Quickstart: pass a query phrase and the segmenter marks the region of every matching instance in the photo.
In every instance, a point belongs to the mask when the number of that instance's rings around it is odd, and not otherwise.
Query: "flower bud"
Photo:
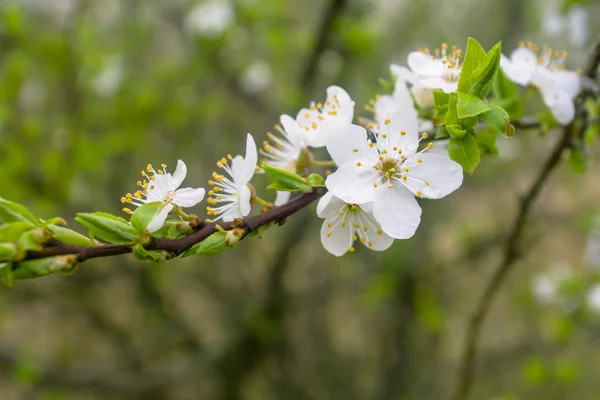
[[[228,231],[226,235],[225,242],[227,246],[232,246],[243,238],[247,233],[245,229],[241,228],[235,228],[229,231]]]
[[[77,257],[74,255],[65,255],[63,256],[57,256],[53,257],[49,269],[52,272],[56,272],[63,271],[73,268],[77,263]]]

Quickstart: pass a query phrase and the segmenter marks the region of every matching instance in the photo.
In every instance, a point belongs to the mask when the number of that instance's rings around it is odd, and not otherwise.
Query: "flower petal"
[[[361,204],[366,202],[373,201],[376,195],[376,189],[373,184],[380,178],[375,169],[364,165],[360,167],[353,163],[348,163],[343,165],[336,171],[327,177],[326,182],[326,186],[335,196],[348,203],[357,204]]]
[[[244,158],[240,155],[236,155],[231,162],[231,172],[232,178],[235,183],[240,185],[244,184],[244,176],[245,162]]]
[[[293,118],[288,115],[280,115],[280,121],[282,126],[287,135],[287,139],[293,146],[297,148],[306,147],[307,145],[303,139],[303,135],[300,129]]]
[[[327,135],[327,140],[326,144],[328,152],[335,163],[339,166],[349,162],[356,162],[361,159],[374,159],[378,156],[375,147],[370,147],[367,138],[367,131],[361,126],[350,124],[332,120],[325,123],[321,128],[322,132]]]
[[[392,188],[380,185],[377,198],[374,203],[373,214],[377,222],[380,224],[383,231],[390,236],[397,239],[407,239],[413,236],[420,222],[421,209],[414,196],[410,191],[401,185],[396,185]]]
[[[152,233],[155,232],[164,226],[164,225],[169,213],[173,208],[173,204],[165,204],[153,218],[146,228],[148,232]]]
[[[395,63],[390,66],[391,73],[397,77],[397,82],[401,80],[409,83],[414,86],[416,86],[420,84],[419,76],[407,68],[403,66],[396,65]]]
[[[386,140],[379,140],[377,146],[382,152],[385,148],[390,153],[396,147],[402,150],[404,156],[409,157],[415,153],[418,147],[419,136],[418,131],[418,119],[415,113],[409,110],[401,110],[393,115],[390,119],[390,123],[379,130],[383,133],[387,133],[388,137]]]
[[[432,77],[430,78],[426,78],[421,81],[422,85],[426,88],[443,90],[446,93],[451,93],[457,91],[458,82],[450,82],[445,79],[441,77]]]
[[[502,54],[500,64],[505,75],[512,81],[522,86],[526,86],[531,82],[537,66],[537,57],[535,52],[529,48],[521,47],[512,52],[510,59]]]
[[[246,152],[244,160],[244,171],[242,177],[242,183],[249,183],[253,176],[255,172],[257,164],[257,148],[254,140],[251,134],[247,134]]]
[[[201,202],[205,195],[205,189],[201,188],[195,188],[181,188],[175,192],[175,196],[172,203],[181,207],[192,207]]]
[[[451,160],[449,157],[431,153],[424,153],[416,155],[405,161],[405,165],[409,165],[409,171],[405,175],[409,177],[404,183],[408,186],[413,193],[421,192],[423,198],[438,199],[446,196],[460,187],[463,180],[463,169],[459,164]],[[421,162],[416,161],[421,159]]]
[[[281,191],[277,191],[276,194],[276,198],[274,202],[275,207],[276,206],[280,206],[287,203],[289,201],[291,194],[291,192]]]
[[[566,125],[574,119],[575,115],[575,107],[570,95],[563,91],[551,90],[549,91],[543,91],[542,94],[545,104],[549,107],[556,121],[562,125]]]
[[[240,188],[239,193],[240,199],[240,203],[239,205],[242,217],[243,216],[247,216],[249,213],[250,215],[251,207],[250,201],[251,197],[251,192],[247,185],[245,185]]]
[[[362,220],[367,220],[368,224],[371,228],[366,231],[362,231],[366,239],[364,245],[368,248],[375,251],[382,251],[387,249],[393,244],[394,238],[391,237],[384,232],[379,231],[381,228],[380,224],[376,221],[372,214],[366,212],[362,212],[361,217]],[[367,226],[363,222],[362,226]],[[361,207],[364,211],[364,208],[361,204]]]
[[[319,201],[317,205],[317,213],[318,217],[323,218],[328,218],[330,219],[336,216],[340,211],[340,210],[345,204],[343,201],[336,197],[330,192],[327,192]]]
[[[354,102],[351,98],[347,91],[342,88],[338,86],[332,85],[327,88],[327,100],[332,104],[336,104],[337,106],[335,110],[336,112],[334,119],[338,120],[342,122],[351,123],[353,119],[354,113]]]
[[[322,225],[320,233],[323,246],[328,252],[338,257],[344,255],[352,245],[352,227],[349,223],[344,226],[340,223],[331,228],[327,225],[331,220],[325,219]]]
[[[441,71],[438,65],[432,57],[431,55],[428,55],[422,52],[412,52],[408,54],[408,59],[407,61],[409,66],[412,71],[420,76],[433,77],[441,75],[443,71]]]
[[[175,190],[181,185],[187,174],[187,169],[186,165],[182,160],[178,160],[177,166],[175,171],[173,174],[172,179],[170,185],[170,190]]]

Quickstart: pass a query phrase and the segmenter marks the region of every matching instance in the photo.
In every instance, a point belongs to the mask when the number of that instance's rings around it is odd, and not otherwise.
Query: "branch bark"
[[[474,365],[481,328],[493,302],[508,274],[519,257],[519,246],[530,211],[542,188],[552,173],[559,165],[563,154],[571,145],[572,138],[576,132],[575,121],[563,129],[562,135],[538,174],[532,185],[522,198],[520,202],[519,210],[505,245],[502,261],[486,284],[485,289],[478,302],[469,320],[462,354],[460,356],[456,388],[452,395],[451,400],[466,400],[469,396],[473,384],[474,374]],[[584,72],[590,78],[594,78],[600,61],[600,39],[588,59]]]
[[[129,253],[133,250],[127,245],[108,244],[95,247],[77,246],[61,243],[40,250],[27,253],[25,260],[29,260],[68,254],[77,254],[80,263],[87,260],[95,258],[113,256]],[[326,193],[326,188],[319,188],[310,193],[299,196],[288,203],[247,219],[245,223],[250,232],[272,222],[281,221],[309,205]],[[207,224],[197,231],[185,237],[178,239],[156,239],[147,246],[147,250],[163,250],[171,252],[177,255],[204,240],[217,231],[217,224],[226,230],[232,229],[232,222],[223,222],[219,221]]]

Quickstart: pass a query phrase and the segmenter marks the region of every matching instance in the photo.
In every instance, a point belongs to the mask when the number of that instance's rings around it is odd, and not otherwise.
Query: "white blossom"
[[[185,28],[188,33],[195,34],[209,38],[214,38],[218,37],[230,27],[234,23],[235,15],[233,5],[227,0],[217,0],[202,4],[194,8],[187,16],[185,22]]]
[[[394,239],[383,232],[379,224],[372,215],[372,203],[367,203],[360,205],[345,203],[328,191],[320,200],[317,206],[317,213],[319,217],[325,219],[321,228],[321,240],[324,247],[327,251],[336,256],[343,256],[347,251],[354,252],[353,242],[358,241],[368,248],[377,251],[383,251],[391,246]]]
[[[600,285],[597,284],[592,287],[588,293],[587,298],[587,304],[589,308],[595,312],[600,312]]]
[[[358,204],[373,203],[373,215],[385,233],[394,238],[400,239],[411,238],[420,222],[421,209],[414,196],[437,200],[449,194],[462,185],[463,173],[459,164],[442,155],[425,152],[434,147],[432,141],[422,150],[418,152],[419,142],[428,135],[423,133],[421,140],[418,134],[418,123],[414,114],[400,112],[393,115],[391,119],[384,122],[388,131],[379,133],[376,144],[368,140],[366,130],[360,126],[348,124],[329,125],[327,149],[339,169],[327,178],[326,185],[333,195],[350,204]]]
[[[121,198],[122,203],[130,204],[138,206],[151,202],[163,202],[156,215],[146,229],[150,232],[154,232],[160,229],[164,225],[169,213],[173,210],[174,206],[185,207],[193,207],[204,199],[205,189],[201,188],[183,188],[179,189],[187,174],[187,167],[183,161],[178,160],[177,166],[175,172],[171,174],[167,172],[165,163],[161,165],[161,169],[156,172],[150,163],[141,173],[145,179],[137,182],[141,189],[137,190],[133,195],[130,192]],[[129,213],[133,212],[128,208],[122,210]]]
[[[392,73],[400,80],[410,83],[412,86],[411,90],[417,104],[424,109],[429,109],[434,106],[433,95],[432,89],[438,89],[448,93],[456,91],[461,70],[461,66],[462,50],[458,49],[453,45],[449,51],[447,43],[442,43],[441,50],[436,48],[432,53],[429,49],[421,50],[409,53],[407,61],[409,69],[403,66],[395,65],[391,66]]]
[[[263,91],[268,88],[272,80],[273,76],[272,70],[269,64],[264,61],[257,61],[250,64],[244,71],[241,78],[241,87],[248,93],[255,94]]]
[[[564,63],[567,56],[567,51],[560,52],[555,51],[545,45],[540,53],[538,46],[530,42],[527,47],[521,42],[520,47],[513,52],[510,58],[503,55],[501,61],[501,66],[508,79],[522,86],[531,85],[539,90],[545,103],[560,124],[565,125],[572,121],[575,115],[575,110],[573,99],[579,94],[581,86],[578,72],[566,71]]]
[[[561,295],[561,287],[568,281],[572,279],[573,275],[570,266],[563,264],[559,264],[554,266],[549,270],[538,274],[533,277],[531,283],[531,291],[539,303],[546,305],[559,303],[560,304],[565,304],[565,299]]]
[[[248,215],[251,210],[251,202],[252,194],[249,184],[254,174],[257,164],[257,150],[255,142],[252,136],[248,133],[246,143],[246,152],[245,157],[238,155],[234,157],[228,154],[227,158],[223,158],[217,162],[217,167],[223,169],[229,177],[214,172],[212,176],[213,179],[208,182],[213,188],[209,192],[208,203],[214,205],[223,204],[217,207],[207,207],[207,211],[208,215],[216,216],[215,221],[221,219],[226,222],[231,221],[236,218],[241,218]]]
[[[304,130],[304,139],[307,145],[313,147],[325,147],[327,130],[322,128],[329,122],[348,123],[352,121],[354,114],[354,103],[347,92],[342,88],[338,86],[330,86],[327,90],[327,97],[324,103],[311,103],[310,107],[301,109],[298,113],[296,118],[296,122],[299,128]]]

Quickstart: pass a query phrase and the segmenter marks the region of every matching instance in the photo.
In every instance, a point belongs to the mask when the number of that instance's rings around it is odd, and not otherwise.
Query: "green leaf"
[[[498,154],[498,150],[496,144],[498,133],[494,128],[489,126],[477,132],[476,137],[477,142],[480,150],[480,154],[496,157]]]
[[[0,242],[16,242],[20,237],[23,233],[33,228],[35,226],[27,221],[17,221],[10,223],[0,225]]]
[[[304,179],[295,174],[289,172],[282,169],[277,168],[265,163],[261,163],[261,167],[268,176],[276,185],[269,185],[267,188],[271,190],[286,191],[311,191],[312,189],[311,185],[307,183]]]
[[[171,257],[169,255],[166,251],[149,250],[145,249],[142,245],[138,243],[133,247],[132,251],[134,258],[140,261],[149,262],[158,262],[163,261]]]
[[[132,215],[130,220],[131,224],[137,231],[140,236],[142,236],[145,234],[147,227],[157,213],[159,209],[163,203],[159,201],[147,203],[137,208]]]
[[[524,111],[524,104],[518,88],[516,84],[506,77],[501,68],[499,68],[493,81],[492,88],[492,93],[494,97],[492,103],[502,107],[509,115],[511,119],[516,120],[522,118]]]
[[[578,173],[585,173],[588,169],[588,160],[585,153],[581,148],[577,147],[573,147],[571,150],[568,161],[569,166],[573,172]]]
[[[2,262],[11,261],[18,250],[16,244],[12,243],[0,243],[0,262]]]
[[[435,108],[438,109],[446,105],[448,105],[449,99],[449,94],[441,90],[433,90],[433,93]]]
[[[14,222],[19,221],[26,221],[31,223],[34,225],[39,225],[39,221],[23,206],[17,203],[12,202],[0,197],[0,221],[6,223]]]
[[[443,126],[439,126],[437,130],[435,135],[435,139],[443,139],[449,137],[449,133],[445,125]]]
[[[37,251],[41,250],[43,244],[46,238],[44,237],[46,236],[42,228],[35,228],[30,230],[23,233],[19,238],[18,243],[20,248],[24,250],[33,251]]]
[[[449,124],[451,125],[446,125],[446,128],[448,133],[451,138],[460,140],[461,139],[466,135],[467,131],[464,129],[462,129],[462,126],[458,124]]]
[[[17,268],[13,272],[13,277],[20,280],[25,279],[31,279],[40,277],[48,275],[52,273],[50,268],[52,264],[53,258],[45,258],[41,259],[20,262],[17,264]]]
[[[216,255],[221,253],[227,249],[226,238],[227,233],[218,231],[214,233],[204,240],[196,244],[182,254],[181,257],[186,257],[192,255]]]
[[[548,370],[541,360],[534,358],[526,360],[522,368],[522,372],[521,373],[524,379],[529,383],[533,385],[539,385],[543,383],[547,380],[548,376]]]
[[[319,187],[323,187],[325,186],[324,182],[324,178],[319,174],[315,173],[311,173],[307,178],[307,182],[311,187],[312,188]]]
[[[552,113],[548,110],[537,114],[538,119],[540,123],[540,132],[541,136],[545,136],[552,128],[559,126],[558,122],[557,122]]]
[[[469,133],[461,140],[449,139],[448,150],[451,159],[459,163],[465,171],[472,173],[478,165],[480,160],[480,155],[477,141],[473,135]]]
[[[379,80],[379,84],[384,88],[388,90],[394,90],[394,84],[390,82],[389,82],[383,78],[380,77]]]
[[[95,245],[93,241],[87,237],[76,232],[70,229],[60,226],[51,224],[47,226],[48,231],[52,234],[53,239],[65,243],[78,246],[85,246],[87,247]]]
[[[449,107],[447,104],[446,104],[437,109],[436,110],[435,114],[432,116],[432,120],[436,122],[439,125],[445,124],[446,120],[446,115],[448,111]]]
[[[459,124],[459,116],[458,118],[457,108],[458,96],[456,92],[452,92],[454,93],[450,93],[447,113],[445,117],[445,123],[448,124]]]
[[[457,113],[459,118],[465,118],[477,116],[481,114],[491,110],[490,106],[483,100],[476,96],[471,94],[459,92],[457,102]]]
[[[500,66],[501,52],[501,42],[498,42],[484,58],[478,68],[473,73],[471,79],[472,85],[470,93],[482,99],[485,98],[491,87],[494,77]]]
[[[12,288],[14,285],[14,280],[12,268],[12,264],[13,263],[10,262],[6,263],[0,263],[0,275],[5,286]]]
[[[94,213],[79,213],[75,219],[78,222],[87,228],[94,235],[107,242],[119,244],[129,244],[135,242],[138,236],[136,229],[131,226],[127,221],[122,218],[107,213],[99,212]]]
[[[458,91],[465,93],[471,93],[471,89],[473,85],[472,77],[474,73],[479,66],[486,55],[485,51],[478,41],[470,37],[468,39],[466,51],[460,74],[458,85]]]
[[[502,108],[494,104],[490,104],[491,110],[481,115],[480,118],[499,133],[506,137],[510,137],[514,136],[514,127],[511,126],[510,122],[510,118],[507,112]]]

